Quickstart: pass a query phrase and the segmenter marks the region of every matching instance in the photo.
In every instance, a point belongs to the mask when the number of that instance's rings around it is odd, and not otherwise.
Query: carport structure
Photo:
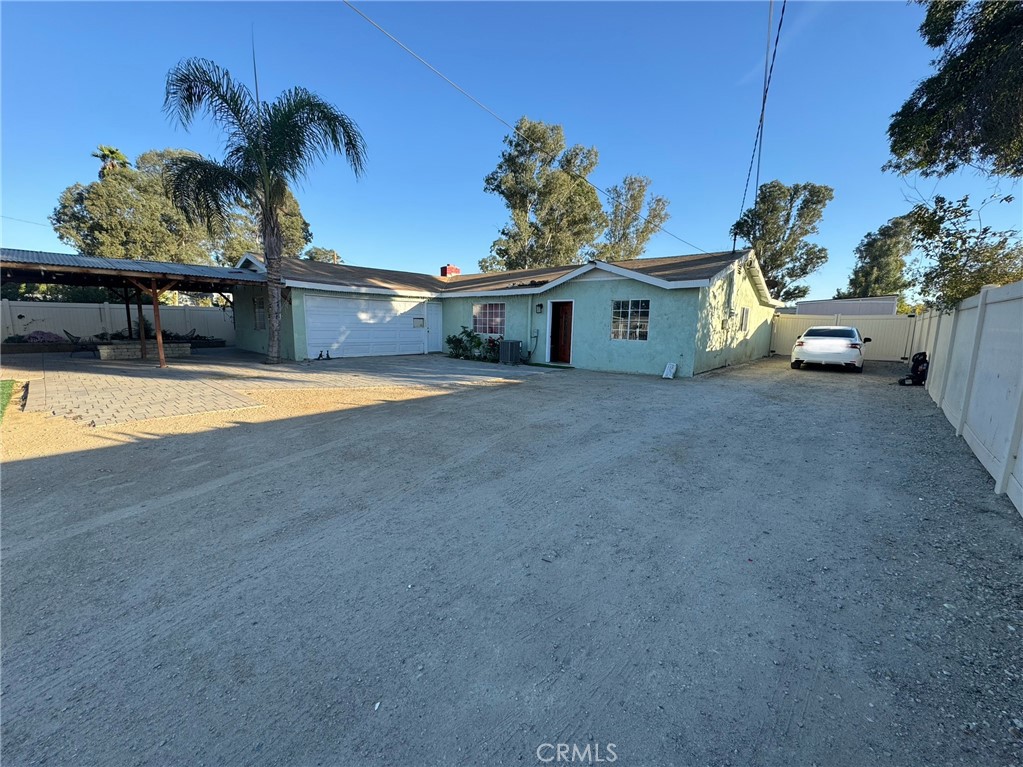
[[[159,367],[166,367],[159,307],[159,295],[170,290],[210,293],[229,293],[238,285],[260,285],[266,282],[265,275],[248,270],[188,264],[108,258],[2,248],[0,252],[0,273],[4,282],[54,284],[73,286],[100,287],[122,291],[130,337],[131,333],[131,297],[133,291],[137,309],[140,349],[143,359],[147,356],[145,326],[142,309],[142,294],[148,294],[152,300],[156,347]]]

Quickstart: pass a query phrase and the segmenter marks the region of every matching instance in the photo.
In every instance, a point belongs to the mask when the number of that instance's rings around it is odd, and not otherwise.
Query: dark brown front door
[[[569,302],[553,302],[552,306],[551,327],[551,362],[570,363],[571,357],[572,317],[573,304]]]

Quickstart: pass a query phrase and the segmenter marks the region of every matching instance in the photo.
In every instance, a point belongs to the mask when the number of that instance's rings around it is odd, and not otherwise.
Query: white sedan
[[[813,363],[829,365],[841,365],[858,373],[863,371],[863,345],[872,341],[869,337],[863,338],[855,327],[845,326],[814,326],[807,329],[795,342],[791,351],[791,367],[796,370],[804,363]]]

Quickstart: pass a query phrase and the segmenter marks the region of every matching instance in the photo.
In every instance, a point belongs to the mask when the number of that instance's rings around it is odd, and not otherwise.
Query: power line
[[[350,0],[342,0],[343,3],[414,58],[480,108],[516,134],[530,145],[535,147],[532,141],[522,133],[513,125],[452,80],[355,6]],[[613,202],[620,202],[617,198],[588,179],[570,170],[566,170],[567,173],[584,182]],[[658,226],[657,230],[703,253],[707,251],[677,235],[667,230],[662,226]],[[637,211],[636,215],[646,223],[650,220]]]
[[[0,218],[7,220],[15,221],[23,223],[46,227],[51,225],[42,223],[13,217],[4,215],[0,215]]]
[[[757,169],[756,184],[759,191],[760,160],[762,148],[763,129],[765,120],[766,106],[770,86],[773,76],[773,71],[778,49],[778,45],[784,19],[787,0],[783,0],[773,51],[770,56],[770,66],[766,70],[761,109],[750,162],[744,187],[743,195],[739,213],[740,218],[744,210],[749,184],[755,161]],[[768,16],[773,15],[773,2]],[[766,68],[767,57],[765,53],[765,66]],[[733,237],[733,250],[735,241]]]
[[[768,60],[771,47],[771,32],[773,24],[773,12],[774,0],[770,0],[769,4],[769,8],[765,54],[764,89],[764,94],[762,102],[762,115],[760,123],[759,136],[757,151],[757,163],[755,185],[755,189],[759,190],[759,185],[762,157],[764,129],[763,131],[764,118],[766,115],[766,100],[770,82],[771,72],[768,67]]]

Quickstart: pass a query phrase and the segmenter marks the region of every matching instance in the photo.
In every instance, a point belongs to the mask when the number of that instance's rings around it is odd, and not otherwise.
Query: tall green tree
[[[481,260],[479,265],[483,272],[563,265],[582,262],[584,248],[591,245],[605,226],[607,221],[595,189],[586,180],[598,163],[598,150],[577,145],[566,147],[563,127],[521,117],[514,133],[503,139],[506,146],[496,169],[485,178],[484,189],[503,198],[512,218],[501,230],[499,238],[493,243],[490,256]]]
[[[730,231],[733,237],[740,238],[756,251],[771,296],[787,303],[805,297],[810,287],[796,283],[824,264],[829,256],[825,247],[807,241],[818,232],[818,226],[826,206],[835,196],[832,187],[810,183],[787,185],[777,180],[760,185],[754,206],[744,211]]]
[[[1023,3],[1018,0],[991,1],[975,0],[914,0],[928,9],[919,30],[927,45],[938,52],[934,74],[920,82],[900,110],[893,115],[888,132],[893,159],[884,167],[902,174],[919,171],[922,175],[947,175],[962,167],[980,167],[994,175],[1023,177],[1023,99],[1020,95],[1023,79]]]
[[[914,227],[912,216],[895,217],[875,231],[868,233],[855,249],[856,260],[846,289],[836,292],[835,298],[864,298],[876,296],[898,295],[901,303],[907,290],[914,284],[907,274],[907,259],[912,252],[914,245],[913,237]]]
[[[97,151],[93,152],[91,156],[101,160],[101,167],[98,174],[99,179],[103,180],[108,173],[114,169],[119,168],[126,168],[130,167],[130,163],[125,155],[118,149],[114,147],[105,145],[99,145]]]
[[[198,112],[209,116],[226,134],[225,157],[220,161],[195,155],[178,158],[168,167],[167,177],[169,193],[190,222],[205,222],[212,232],[223,229],[233,205],[241,201],[257,212],[268,283],[268,328],[267,363],[280,363],[282,263],[284,247],[281,218],[290,185],[304,177],[313,164],[333,154],[343,155],[356,176],[362,175],[365,162],[365,142],[356,124],[346,115],[314,93],[300,87],[290,88],[272,102],[261,101],[257,87],[255,93],[212,61],[194,58],[180,62],[167,75],[164,110],[188,128]]]
[[[168,149],[143,153],[137,159],[134,167],[111,165],[98,181],[86,185],[75,183],[62,192],[50,220],[60,240],[85,255],[124,259],[169,261],[183,263],[210,263],[210,244],[205,230],[189,222],[166,194],[163,184],[163,175],[168,163],[186,153],[181,150]]]
[[[630,175],[625,177],[621,185],[612,186],[608,191],[612,203],[607,215],[608,224],[602,239],[591,250],[590,255],[597,260],[616,261],[637,259],[641,257],[651,236],[669,220],[668,201],[665,197],[648,195],[651,180],[647,177]]]
[[[224,228],[211,238],[215,258],[218,263],[229,266],[236,264],[241,257],[248,253],[263,253],[263,248],[258,210],[244,204],[235,208],[228,214]],[[312,241],[313,237],[309,224],[304,218],[297,200],[288,189],[280,214],[282,245],[282,256],[288,258],[299,258],[304,248]]]
[[[343,260],[339,255],[336,250],[317,246],[309,247],[301,256],[301,258],[308,260],[326,263],[342,264]]]
[[[920,293],[928,305],[944,310],[953,308],[961,301],[980,292],[984,285],[993,284],[998,285],[1023,280],[1023,247],[1016,232],[996,231],[980,223],[976,213],[970,206],[968,196],[954,202],[938,196],[931,205],[918,204],[911,213],[915,227],[915,242],[924,255],[924,264],[920,272]],[[1003,202],[1011,202],[1011,198],[1004,198]]]

